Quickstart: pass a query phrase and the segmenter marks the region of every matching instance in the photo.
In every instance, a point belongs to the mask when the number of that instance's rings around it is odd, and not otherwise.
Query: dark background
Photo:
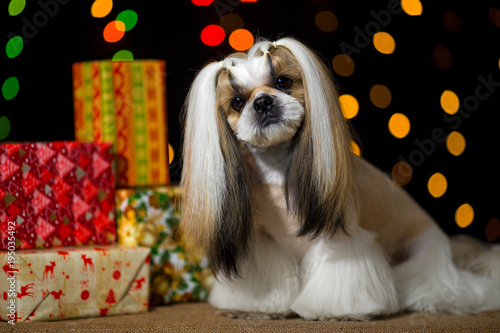
[[[240,3],[234,0],[217,0],[209,7],[197,7],[188,0],[150,1],[115,0],[112,12],[104,18],[93,18],[89,12],[93,1],[61,0],[40,0],[58,4],[57,13],[25,40],[24,49],[18,57],[9,60],[2,49],[0,56],[0,82],[15,75],[20,81],[20,93],[10,102],[0,97],[0,116],[8,116],[12,129],[6,141],[74,140],[71,66],[73,62],[111,58],[118,50],[127,49],[133,52],[135,59],[155,58],[167,60],[167,92],[169,141],[177,153],[170,169],[174,183],[180,179],[180,150],[182,137],[180,113],[190,83],[197,70],[210,60],[233,52],[226,37],[223,43],[215,47],[205,46],[200,39],[200,31],[209,24],[219,24],[223,15],[233,12],[244,18],[244,28],[259,36],[273,40],[280,36],[295,36],[319,52],[331,68],[331,59],[342,51],[342,42],[355,46],[356,28],[362,29],[375,18],[369,12],[386,10],[390,1],[313,1],[260,0],[256,3]],[[434,129],[440,128],[447,134],[452,131],[452,123],[444,121],[439,99],[445,89],[453,90],[463,103],[464,98],[475,93],[479,76],[500,83],[499,60],[500,29],[490,17],[491,8],[500,7],[496,1],[423,1],[423,15],[410,16],[403,12],[391,15],[389,23],[382,30],[390,33],[396,41],[396,50],[391,56],[378,53],[371,42],[352,57],[356,65],[355,73],[348,77],[336,76],[341,93],[353,94],[360,102],[360,112],[351,122],[359,135],[364,157],[388,173],[401,156],[407,159],[418,147],[414,141],[429,139]],[[405,187],[449,234],[468,233],[486,241],[485,228],[490,220],[500,218],[499,132],[500,116],[500,94],[496,91],[467,118],[463,118],[458,130],[466,139],[466,150],[458,158],[448,152],[444,143],[436,144],[434,152],[425,156],[423,163],[414,168],[412,181]],[[12,33],[23,37],[23,25],[43,9],[38,1],[28,1],[25,9],[19,16],[9,17],[6,1],[0,11],[0,35],[4,46]],[[132,9],[138,13],[138,24],[117,43],[107,43],[102,36],[103,28],[124,9]],[[411,120],[411,132],[403,139],[395,139],[387,129],[388,119],[396,112],[404,113]],[[370,88],[377,83],[386,85],[392,92],[392,102],[388,108],[381,110],[372,104],[369,97]],[[331,10],[338,17],[338,28],[332,32],[323,32],[315,25],[314,16],[321,10]],[[441,172],[447,178],[448,188],[443,197],[433,198],[427,190],[427,181],[434,172]],[[459,229],[454,220],[455,210],[463,203],[469,203],[474,209],[474,221],[466,229]],[[446,46],[454,59],[449,69],[440,68],[433,59],[434,48],[439,45]],[[442,17],[447,11],[458,15],[459,31],[449,31]]]

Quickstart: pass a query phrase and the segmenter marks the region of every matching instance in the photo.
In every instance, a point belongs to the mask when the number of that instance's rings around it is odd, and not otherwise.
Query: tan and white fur
[[[292,38],[284,38],[274,42],[260,40],[246,53],[235,53],[218,62],[208,63],[197,76],[190,90],[186,103],[183,174],[182,229],[188,241],[203,249],[217,278],[209,301],[227,315],[242,318],[276,318],[296,315],[311,320],[365,320],[406,310],[463,314],[500,309],[500,258],[488,254],[492,249],[483,249],[473,258],[455,258],[461,268],[454,264],[449,239],[430,216],[400,187],[374,166],[350,152],[351,133],[339,107],[338,95],[329,71],[319,58],[303,44]],[[468,264],[482,255],[482,264],[467,272]],[[456,243],[457,253],[466,246]]]

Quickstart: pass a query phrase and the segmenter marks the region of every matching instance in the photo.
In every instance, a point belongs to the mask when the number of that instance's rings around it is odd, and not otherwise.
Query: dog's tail
[[[484,243],[472,237],[464,235],[459,235],[450,238],[453,260],[456,266],[464,270],[469,271],[493,281],[500,289],[500,245],[495,245]]]

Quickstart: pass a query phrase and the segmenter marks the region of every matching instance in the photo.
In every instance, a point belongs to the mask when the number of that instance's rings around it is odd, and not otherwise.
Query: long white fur
[[[250,312],[268,313],[286,315],[291,312],[290,308],[300,291],[299,262],[295,257],[280,247],[271,239],[267,237],[257,237],[253,249],[254,257],[246,262],[241,271],[242,278],[230,281],[222,277],[214,284],[210,297],[210,302],[218,308]]]
[[[343,233],[336,233],[332,239],[321,239],[314,243],[302,261],[302,274],[301,279],[304,283],[302,292],[292,305],[291,309],[302,317],[308,319],[352,319],[365,320],[375,316],[392,314],[399,311],[399,304],[393,280],[391,269],[383,251],[375,240],[375,235],[360,228],[351,228],[352,235],[348,236]]]
[[[355,201],[347,214],[349,236],[339,231],[333,237],[321,236],[313,240],[295,237],[299,227],[296,218],[289,216],[283,192],[267,198],[259,189],[254,188],[255,238],[252,244],[252,256],[241,265],[241,278],[229,280],[219,276],[210,296],[210,302],[221,309],[279,314],[294,312],[307,319],[366,319],[405,310],[459,313],[470,313],[489,310],[500,309],[500,289],[490,280],[458,268],[453,264],[448,238],[426,217],[422,218],[432,225],[423,233],[407,243],[409,259],[391,269],[382,245],[378,244],[376,234],[365,230],[359,220]],[[210,105],[215,105],[215,79],[222,66],[228,69],[240,85],[249,88],[265,81],[267,76],[266,57],[258,55],[258,51],[266,52],[273,45],[266,40],[254,45],[248,54],[250,62],[236,58],[208,65],[198,76],[191,89],[187,112],[185,144],[190,146],[187,162],[192,172],[182,175],[197,185],[191,194],[192,199],[211,203],[210,211],[219,215],[224,185],[224,161],[220,150],[215,111]],[[318,173],[325,181],[335,179],[335,161],[334,143],[325,95],[335,93],[325,89],[316,65],[308,50],[301,44],[292,39],[280,39],[275,45],[287,47],[298,60],[304,76],[309,104],[315,162]],[[290,152],[290,138],[278,129],[270,128],[282,142],[268,147],[252,145],[252,130],[245,129],[236,134],[246,143],[261,176],[261,186],[271,188],[276,185],[281,189],[285,180],[286,158]],[[496,281],[500,281],[500,271],[481,272]],[[292,114],[303,116],[304,109],[296,109]],[[491,267],[495,259],[490,257],[484,265]],[[404,204],[415,205],[408,199],[404,199]],[[248,127],[251,119],[243,120]],[[392,207],[396,213],[398,207]]]
[[[461,314],[475,313],[500,309],[500,290],[492,280],[459,268],[454,265],[448,237],[440,229],[432,228],[420,237],[409,249],[410,256],[408,260],[394,268],[397,289],[402,308],[415,311],[442,312]],[[492,259],[490,265],[494,263],[496,259]],[[499,260],[497,256],[497,265]]]
[[[190,89],[186,113],[186,127],[184,141],[185,146],[190,153],[184,156],[184,163],[190,167],[183,168],[182,175],[183,182],[188,179],[195,186],[183,187],[185,191],[189,190],[192,193],[185,193],[200,205],[206,205],[210,207],[198,207],[212,216],[207,216],[208,219],[216,219],[216,214],[220,214],[221,210],[224,190],[226,186],[224,176],[224,160],[219,143],[219,134],[217,125],[216,114],[214,110],[207,110],[207,105],[216,105],[215,80],[221,69],[222,63],[212,63],[205,67],[197,76]],[[211,230],[205,230],[207,235]]]
[[[293,53],[302,69],[307,87],[308,102],[311,112],[310,118],[312,131],[311,131],[317,174],[324,178],[318,180],[324,184],[333,184],[336,176],[335,171],[335,151],[332,131],[328,111],[330,107],[326,101],[325,97],[336,93],[333,91],[329,91],[325,88],[325,84],[321,79],[319,74],[317,65],[307,49],[300,43],[293,39],[288,38],[284,38],[277,41],[276,44],[286,47]]]

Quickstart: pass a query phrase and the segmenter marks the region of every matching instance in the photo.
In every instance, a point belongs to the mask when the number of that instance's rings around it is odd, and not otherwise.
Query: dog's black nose
[[[259,96],[254,100],[253,105],[254,110],[258,113],[265,113],[269,111],[272,106],[274,102],[274,98],[271,96],[267,94],[263,94]]]

